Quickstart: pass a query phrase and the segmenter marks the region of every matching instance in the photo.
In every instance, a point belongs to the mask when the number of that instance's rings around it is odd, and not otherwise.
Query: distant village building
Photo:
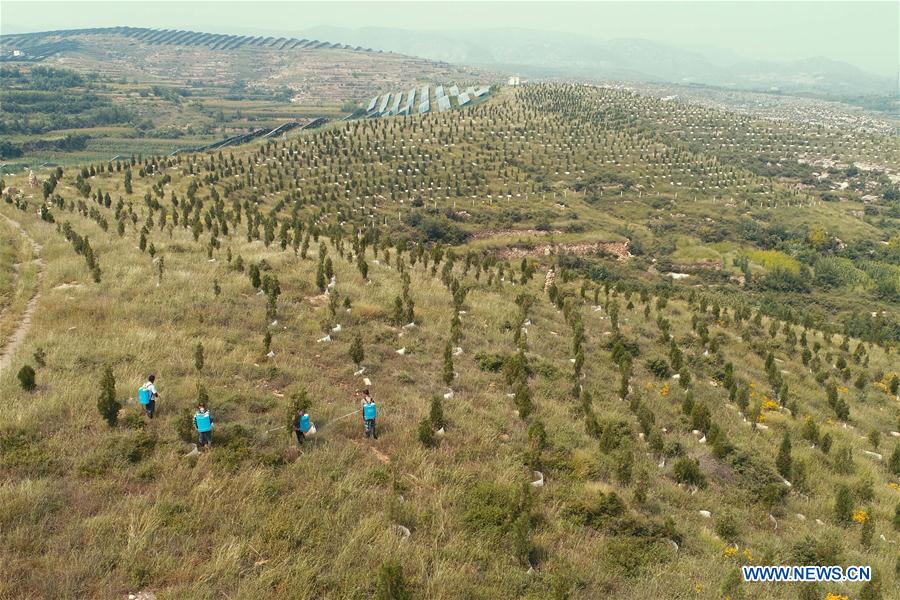
[[[508,80],[508,85],[513,86],[518,86],[521,84],[520,77],[518,76],[510,76]]]

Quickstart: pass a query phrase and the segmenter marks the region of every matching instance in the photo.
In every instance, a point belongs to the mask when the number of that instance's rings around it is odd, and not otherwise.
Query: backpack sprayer
[[[351,412],[324,422],[323,425],[328,424],[334,423],[341,420],[359,413],[362,412],[362,409],[358,409]],[[283,425],[278,427],[267,430],[265,430],[264,435],[268,435],[271,432],[287,428],[287,425]]]

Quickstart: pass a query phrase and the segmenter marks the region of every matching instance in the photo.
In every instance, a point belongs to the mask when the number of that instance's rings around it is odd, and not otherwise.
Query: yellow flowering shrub
[[[762,405],[762,409],[770,411],[776,411],[780,409],[778,403],[765,396]]]
[[[868,513],[864,510],[858,510],[853,514],[852,519],[856,522],[861,524],[865,522],[868,518]]]

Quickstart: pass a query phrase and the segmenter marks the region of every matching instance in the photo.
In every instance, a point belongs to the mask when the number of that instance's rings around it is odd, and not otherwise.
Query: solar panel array
[[[446,91],[443,85],[434,86],[434,93],[432,98],[430,85],[425,84],[418,89],[414,87],[405,92],[390,92],[380,96],[373,97],[369,102],[365,111],[365,117],[406,116],[416,113],[421,114],[426,114],[432,111],[432,99],[436,102],[436,111],[441,112],[471,104],[474,99],[487,95],[491,89],[487,86],[468,86],[464,92],[460,92],[460,87],[454,84],[449,86]],[[451,101],[455,96],[456,102]]]

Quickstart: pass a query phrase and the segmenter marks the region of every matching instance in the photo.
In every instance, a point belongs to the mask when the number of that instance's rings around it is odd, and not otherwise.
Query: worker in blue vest
[[[198,447],[202,448],[211,444],[211,436],[213,425],[210,413],[205,406],[201,402],[198,406],[197,411],[194,416],[194,423],[198,433]]]
[[[368,388],[362,391],[362,409],[364,424],[365,436],[377,439],[376,421],[377,413],[376,403],[370,394]]]
[[[139,401],[142,407],[145,411],[148,417],[152,419],[155,413],[156,401],[159,396],[158,392],[155,386],[155,374],[150,374],[148,377],[147,382],[144,383],[139,390]]]
[[[296,434],[298,444],[303,445],[306,434],[310,431],[311,425],[309,415],[302,409],[298,411],[298,412],[295,418],[294,425],[294,430]]]

